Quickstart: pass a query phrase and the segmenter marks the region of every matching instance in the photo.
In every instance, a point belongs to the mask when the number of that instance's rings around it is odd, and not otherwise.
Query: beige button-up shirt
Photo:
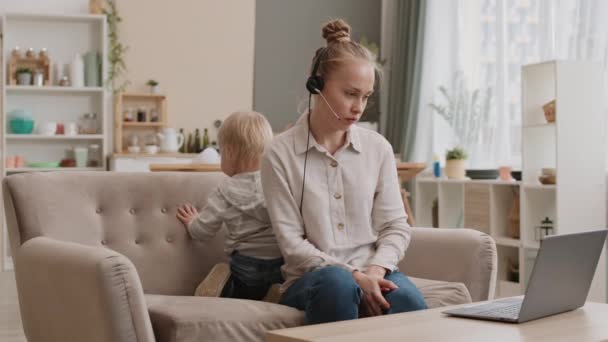
[[[283,269],[286,280],[282,289],[286,289],[303,274],[318,267],[330,265],[339,265],[352,272],[356,269],[364,270],[370,265],[379,265],[393,272],[402,258],[410,240],[410,229],[402,202],[393,150],[387,140],[376,132],[355,126],[349,129],[345,143],[333,156],[310,135],[303,203],[300,215],[300,204],[308,133],[307,114],[303,114],[293,128],[276,137],[265,153],[262,163],[262,185],[274,231],[285,261]]]

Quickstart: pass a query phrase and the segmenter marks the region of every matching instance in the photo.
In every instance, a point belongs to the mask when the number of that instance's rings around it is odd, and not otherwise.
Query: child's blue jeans
[[[231,277],[225,286],[221,296],[224,297],[244,299],[259,300],[264,298],[272,284],[284,282],[280,269],[284,262],[282,258],[272,259],[262,259],[243,255],[235,251],[232,253],[230,263]]]

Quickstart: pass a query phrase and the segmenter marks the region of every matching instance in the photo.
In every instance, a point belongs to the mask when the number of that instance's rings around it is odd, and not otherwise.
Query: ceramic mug
[[[509,166],[502,166],[500,167],[499,168],[499,176],[500,180],[506,181],[510,181],[512,180],[512,176],[511,174],[512,168]]]
[[[64,124],[64,134],[67,135],[73,136],[78,134],[78,127],[76,123],[74,122],[69,122]]]
[[[146,145],[145,148],[146,153],[151,154],[156,154],[158,152],[159,148],[158,146],[154,145]]]
[[[75,147],[74,150],[74,155],[76,163],[76,167],[86,167],[87,163],[88,153],[88,149],[85,147]]]
[[[38,127],[38,133],[42,135],[55,135],[55,133],[57,129],[57,124],[54,122],[45,122]]]

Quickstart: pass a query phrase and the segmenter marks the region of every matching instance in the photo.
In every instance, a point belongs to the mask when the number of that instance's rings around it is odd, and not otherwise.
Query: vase
[[[85,54],[84,59],[84,72],[85,72],[84,76],[85,86],[90,87],[97,87],[101,86],[100,81],[100,59],[99,54],[95,51],[90,51]]]
[[[70,65],[70,81],[72,87],[84,87],[84,63],[83,59],[81,55],[77,53],[72,61]]]
[[[21,85],[31,85],[32,81],[32,74],[28,72],[24,72],[26,73],[19,73],[17,76],[18,84]]]
[[[92,14],[96,15],[103,14],[103,10],[104,4],[103,6],[104,1],[102,0],[90,0],[89,3],[89,13]]]
[[[465,160],[459,160],[453,159],[451,160],[447,160],[444,172],[448,179],[465,179],[466,175],[465,170]]]

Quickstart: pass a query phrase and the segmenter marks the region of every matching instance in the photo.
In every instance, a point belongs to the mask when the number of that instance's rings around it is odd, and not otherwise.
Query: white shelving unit
[[[478,229],[491,235],[496,242],[498,253],[498,269],[497,296],[502,297],[524,294],[540,244],[535,233],[542,220],[547,216],[553,221],[554,233],[561,234],[606,228],[606,188],[605,161],[606,125],[602,106],[604,90],[602,65],[585,62],[554,61],[522,67],[522,182],[510,182],[475,180],[452,180],[428,178],[418,178],[416,182],[415,214],[418,225],[424,227],[433,227],[432,201],[438,200],[438,226],[444,228],[455,228],[464,227]],[[607,301],[606,256],[601,257],[588,299],[603,302]],[[520,206],[520,239],[508,236],[508,217],[514,194],[519,194]],[[556,185],[542,185],[538,179],[542,168],[556,168]],[[547,124],[545,120],[542,105],[556,98],[556,122]],[[518,279],[509,277],[507,259],[520,265]]]
[[[37,52],[42,48],[46,48],[52,63],[69,64],[76,53],[84,54],[90,51],[97,51],[102,58],[101,81],[105,80],[107,73],[107,28],[105,15],[68,15],[6,14],[1,17],[2,23],[2,75],[1,90],[2,100],[0,129],[0,169],[2,178],[13,173],[48,171],[102,171],[107,169],[106,160],[110,143],[110,94],[103,86],[78,87],[53,85],[39,87],[35,86],[7,85],[7,64],[13,48],[19,46],[22,52],[31,47]],[[47,136],[36,134],[13,134],[9,132],[8,113],[15,109],[31,110],[36,125],[45,122],[56,122],[60,123],[77,122],[84,113],[97,113],[99,134],[59,135]],[[100,146],[101,158],[99,167],[71,168],[46,168],[28,167],[27,163],[57,161],[66,157],[67,150],[73,147],[87,147],[92,143]],[[1,219],[0,268],[6,270],[12,267],[4,219]],[[18,168],[7,168],[5,164],[6,157],[18,155],[25,157],[26,166]]]

